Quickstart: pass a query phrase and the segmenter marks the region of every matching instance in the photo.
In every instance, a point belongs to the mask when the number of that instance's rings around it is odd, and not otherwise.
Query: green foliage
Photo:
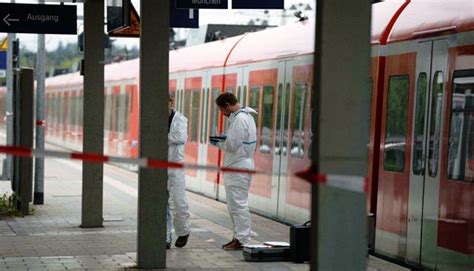
[[[65,45],[61,41],[55,50],[47,51],[46,56],[46,66],[45,68],[47,77],[65,73],[69,73],[78,71],[80,61],[83,57],[83,54],[79,51],[77,43],[69,43]],[[125,46],[114,46],[113,44],[112,48],[104,49],[105,64],[116,62],[137,58],[139,55],[139,51],[137,47],[129,49]],[[36,69],[36,52],[29,51],[26,47],[22,47],[20,51],[20,67],[32,67]]]
[[[15,203],[16,205],[16,195],[15,193],[10,195],[5,194],[1,197],[0,198],[0,217],[16,216],[20,216],[20,212],[16,210]]]

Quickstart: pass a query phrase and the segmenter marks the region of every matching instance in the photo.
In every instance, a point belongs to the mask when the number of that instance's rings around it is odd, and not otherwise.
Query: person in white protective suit
[[[229,125],[223,136],[219,139],[211,138],[211,143],[224,151],[224,166],[228,167],[254,170],[254,162],[253,158],[256,145],[256,125],[251,113],[257,114],[256,111],[248,107],[242,108],[237,99],[232,93],[224,93],[216,98],[216,103],[220,110],[229,120]],[[230,242],[222,246],[224,250],[237,250],[250,243],[251,229],[250,214],[248,204],[248,193],[251,181],[251,175],[247,173],[224,173],[223,175],[227,204],[228,209],[233,226],[233,237]]]
[[[171,231],[174,224],[175,233],[178,237],[175,243],[175,247],[184,247],[187,243],[190,232],[190,224],[189,220],[190,216],[189,209],[185,192],[185,172],[181,169],[168,169],[168,188],[169,196],[167,218],[167,236],[166,245],[168,249],[171,247],[172,235]],[[183,162],[184,158],[185,144],[187,140],[187,128],[188,130],[187,118],[182,114],[173,109],[174,99],[174,95],[170,91],[169,98],[169,112],[168,147],[168,160],[172,162]],[[175,207],[170,209],[170,204]]]

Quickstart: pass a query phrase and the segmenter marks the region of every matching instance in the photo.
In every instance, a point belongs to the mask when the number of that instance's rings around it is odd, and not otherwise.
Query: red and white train
[[[374,4],[372,16],[372,101],[368,175],[370,183],[368,198],[368,212],[375,214],[376,224],[375,253],[430,269],[447,270],[472,270],[474,266],[474,0],[428,1],[391,1]],[[253,211],[287,222],[303,222],[309,218],[311,191],[309,184],[295,177],[293,173],[306,169],[310,165],[311,145],[310,115],[314,45],[314,22],[307,21],[170,52],[170,90],[176,92],[176,108],[189,118],[189,140],[186,146],[186,162],[218,165],[222,160],[222,153],[208,143],[208,136],[221,133],[225,124],[213,102],[219,93],[226,91],[235,93],[243,105],[256,109],[260,114],[255,118],[258,128],[257,150],[255,156],[257,170],[278,172],[278,176],[255,176],[250,190],[250,206]],[[105,150],[106,154],[137,157],[138,151],[139,61],[133,60],[106,66],[105,89]],[[47,79],[47,139],[80,151],[82,140],[82,77],[77,73]],[[187,171],[187,189],[220,200],[225,200],[221,177],[215,172]]]

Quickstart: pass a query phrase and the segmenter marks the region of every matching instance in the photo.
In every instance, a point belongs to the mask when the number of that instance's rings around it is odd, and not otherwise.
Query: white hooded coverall
[[[257,113],[256,111],[247,107],[232,113],[229,117],[229,125],[225,133],[226,137],[225,141],[217,143],[217,146],[224,151],[224,166],[253,170],[254,168],[254,162],[253,157],[256,145],[256,125],[254,120],[250,113]],[[228,209],[233,226],[233,238],[237,239],[242,245],[247,245],[250,241],[251,229],[250,214],[248,206],[248,193],[252,175],[244,173],[224,173],[223,176]]]
[[[174,206],[174,217],[173,221],[175,232],[177,236],[184,236],[190,234],[190,224],[189,219],[190,215],[187,200],[185,193],[185,172],[181,169],[168,169],[168,188],[170,199]],[[168,160],[174,162],[184,162],[184,157],[185,144],[187,141],[187,127],[188,129],[187,119],[184,115],[176,111],[170,125],[170,130],[168,134]],[[167,232],[168,242],[171,242],[171,227],[168,222]]]

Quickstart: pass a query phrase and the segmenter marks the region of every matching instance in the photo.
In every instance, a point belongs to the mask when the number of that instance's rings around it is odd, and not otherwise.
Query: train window
[[[246,107],[247,105],[247,86],[244,86],[243,91],[243,97],[241,103],[243,107]]]
[[[220,93],[220,89],[218,88],[213,88],[212,91],[211,111],[210,124],[210,135],[213,136],[217,135],[218,119],[219,111],[215,102]]]
[[[196,142],[198,141],[199,121],[199,111],[200,103],[199,105],[200,99],[200,91],[198,90],[194,90],[192,94],[192,109],[191,114],[192,118],[191,125],[191,140],[192,142]]]
[[[185,96],[184,107],[183,113],[188,119],[189,122],[190,118],[190,113],[191,95],[191,90],[187,89],[185,92]]]
[[[259,112],[259,105],[260,93],[261,87],[259,86],[253,86],[250,91],[250,95],[249,100],[250,98],[249,106],[257,112]],[[251,114],[255,121],[257,128],[258,130],[259,128],[259,124],[258,119],[260,115],[260,113],[258,114]]]
[[[470,71],[462,71],[454,73],[453,86],[453,92],[451,98],[451,114],[448,156],[448,178],[452,180],[459,180],[463,181],[474,182],[474,94],[474,70]]]
[[[438,165],[440,146],[440,137],[442,112],[443,98],[443,87],[444,79],[443,72],[437,71],[433,79],[432,90],[431,102],[430,121],[429,142],[428,153],[428,172],[430,176],[435,177],[438,171]]]
[[[118,120],[117,131],[119,132],[123,132],[124,124],[124,103],[125,95],[123,94],[118,94],[118,115],[117,114]]]
[[[241,88],[240,85],[237,89],[236,96],[238,101],[240,102],[241,100]]]
[[[60,120],[60,103],[59,105],[60,99],[60,93],[56,93],[54,100],[55,98],[55,123],[58,124],[59,124]]]
[[[205,88],[202,89],[203,97],[201,100],[202,115],[201,118],[201,134],[200,141],[201,143],[205,143],[206,141],[206,120],[208,111],[207,107],[208,103],[208,99],[207,92]]]
[[[225,92],[231,93],[235,94],[235,88],[232,86],[230,86],[226,88]]]
[[[124,95],[125,102],[124,100],[124,113],[123,128],[123,132],[127,132],[128,130],[128,125],[129,107],[129,96],[126,92]]]
[[[389,81],[387,106],[385,138],[384,153],[384,169],[387,171],[403,172],[404,170],[406,146],[407,122],[407,112],[409,88],[409,75],[399,75],[397,76],[391,76]]]
[[[75,116],[76,118],[75,111],[76,106],[75,99],[76,97],[72,95],[72,91],[71,93],[70,100],[70,112],[69,117],[70,121],[69,122],[71,126],[75,126]]]
[[[414,131],[413,148],[413,164],[412,166],[413,174],[418,175],[423,174],[423,166],[424,162],[423,153],[423,148],[425,120],[426,98],[427,88],[428,84],[427,73],[420,73],[418,77],[417,87],[416,94],[416,102]]]
[[[105,99],[105,103],[104,122],[104,126],[107,131],[109,131],[111,128],[111,109],[112,97],[110,94],[106,94]]]
[[[119,124],[119,110],[120,104],[119,95],[117,94],[113,94],[113,116],[114,114],[113,122],[113,126],[112,130],[116,132],[118,132]]]
[[[72,91],[67,94],[69,94],[68,96],[66,108],[67,114],[66,112],[69,127],[68,130],[72,130],[71,129],[70,125],[72,125],[72,123],[74,116],[74,107],[73,100]]]
[[[276,122],[276,126],[275,141],[274,150],[275,154],[280,154],[281,142],[281,117],[282,107],[283,87],[281,83],[278,86],[278,91],[277,106],[277,110],[276,115],[277,113]]]
[[[58,104],[59,110],[58,123],[62,125],[64,122],[64,93],[58,93]]]
[[[129,114],[132,114],[133,110],[134,93],[134,87],[131,85],[128,86],[129,88],[130,97],[129,102],[129,111],[128,109]]]
[[[83,92],[82,90],[79,94],[79,99],[78,97],[79,103],[79,116],[78,120],[79,126],[82,126],[83,124],[83,112],[82,114],[83,110]]]
[[[261,117],[262,121],[261,125],[260,144],[259,150],[262,153],[268,154],[272,152],[272,141],[273,119],[274,92],[274,86],[266,86],[263,88],[262,103],[262,108]]]
[[[276,138],[277,136],[275,151],[276,154],[280,154],[287,155],[288,133],[289,116],[290,94],[290,87],[291,89],[290,83],[287,83],[286,87],[284,91],[282,90],[283,86],[282,84],[279,85],[278,98],[277,118],[276,129]],[[284,118],[282,123],[281,116],[282,111],[284,114]],[[284,109],[282,109],[282,102],[284,96]],[[283,122],[283,129],[280,127]]]
[[[293,109],[292,131],[291,146],[291,150],[290,152],[292,157],[300,158],[304,158],[304,140],[305,142],[304,133],[304,128],[306,120],[305,117],[305,110],[307,91],[307,83],[296,83],[294,88]]]

